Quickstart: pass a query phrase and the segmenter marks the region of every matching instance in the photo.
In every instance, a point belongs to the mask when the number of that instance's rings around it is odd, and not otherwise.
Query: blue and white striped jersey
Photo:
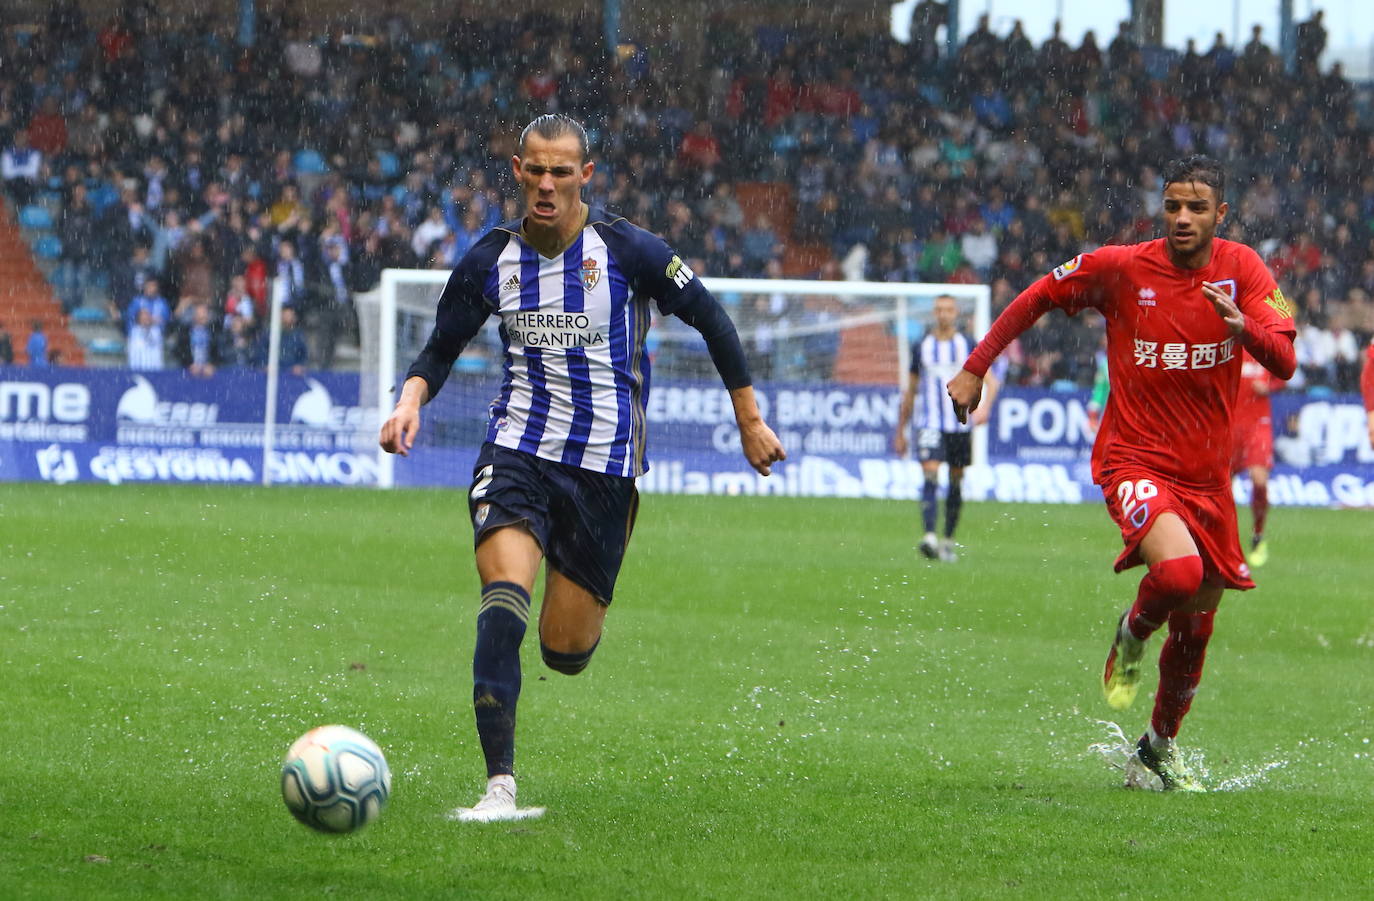
[[[946,385],[961,369],[976,343],[963,333],[956,333],[951,339],[938,340],[932,331],[912,347],[910,372],[920,379],[917,398],[918,428],[933,429],[950,433],[971,431],[971,423],[959,423],[947,394]]]
[[[457,265],[440,300],[436,331],[461,331],[457,324],[476,313],[498,315],[504,352],[503,378],[498,397],[491,403],[487,440],[504,447],[607,474],[635,477],[647,472],[645,411],[650,382],[650,362],[644,347],[651,316],[649,299],[657,300],[660,312],[667,316],[705,290],[690,268],[658,237],[598,208],[592,208],[584,229],[559,256],[544,259],[521,235],[519,220],[498,226],[480,240]]]

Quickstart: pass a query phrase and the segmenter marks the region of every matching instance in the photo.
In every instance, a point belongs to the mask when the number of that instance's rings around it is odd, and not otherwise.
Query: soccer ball
[[[361,828],[377,818],[389,797],[391,785],[390,771],[380,748],[362,733],[342,725],[326,725],[311,730],[294,742],[285,756],[281,780],[282,795],[287,807],[299,821],[317,830],[333,833],[348,833]]]

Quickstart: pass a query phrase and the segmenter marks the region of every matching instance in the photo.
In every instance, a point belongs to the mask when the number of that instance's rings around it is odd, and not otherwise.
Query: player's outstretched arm
[[[953,405],[956,416],[961,423],[966,423],[970,412],[977,410],[981,400],[984,379],[990,366],[1005,348],[1022,333],[1029,328],[1054,305],[1048,295],[1039,292],[1034,285],[1019,295],[996,319],[986,335],[978,343],[961,370],[947,385],[947,392]]]
[[[404,383],[401,395],[392,413],[382,425],[379,442],[382,448],[389,453],[407,456],[420,427],[420,407],[429,400],[429,388],[426,380],[418,376],[413,376]]]
[[[753,468],[763,476],[770,475],[772,464],[786,459],[786,453],[776,435],[763,419],[759,411],[752,386],[730,389],[730,395],[740,433],[740,440],[745,457]]]
[[[897,423],[893,445],[895,453],[898,457],[905,457],[909,449],[909,427],[914,408],[915,397],[919,389],[919,376],[913,373],[909,375],[906,387],[901,398]]]

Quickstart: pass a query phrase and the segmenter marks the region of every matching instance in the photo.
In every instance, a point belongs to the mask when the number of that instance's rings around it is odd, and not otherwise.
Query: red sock
[[[1212,634],[1215,610],[1201,613],[1173,613],[1168,618],[1169,633],[1159,657],[1159,685],[1150,726],[1158,736],[1172,738],[1177,735],[1182,720],[1188,711],[1200,681],[1208,642]]]
[[[1198,554],[1166,560],[1155,564],[1141,581],[1136,599],[1127,620],[1128,628],[1136,638],[1144,640],[1167,621],[1170,615],[1177,607],[1191,598],[1199,589],[1203,576],[1202,562]]]
[[[1263,486],[1253,486],[1251,503],[1253,523],[1253,534],[1257,539],[1262,537],[1269,508],[1269,502],[1267,490],[1267,483]]]

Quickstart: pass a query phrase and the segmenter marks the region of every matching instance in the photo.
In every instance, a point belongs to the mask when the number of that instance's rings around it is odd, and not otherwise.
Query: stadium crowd
[[[385,266],[450,268],[487,228],[516,214],[508,164],[520,124],[544,111],[564,111],[588,123],[599,165],[587,196],[661,233],[703,275],[780,275],[788,246],[822,247],[828,259],[812,277],[989,283],[997,308],[1055,265],[1099,244],[1139,241],[1155,235],[1163,161],[1201,151],[1227,163],[1231,212],[1224,234],[1258,247],[1300,312],[1299,377],[1306,386],[1355,390],[1359,355],[1374,330],[1374,174],[1360,164],[1374,152],[1374,133],[1339,66],[1318,70],[1325,35],[1317,18],[1301,29],[1296,72],[1288,73],[1257,27],[1248,44],[1176,51],[1138,46],[1125,26],[1103,49],[1090,32],[1075,48],[1056,35],[1036,48],[1017,26],[998,36],[984,19],[951,58],[935,35],[942,4],[918,3],[910,45],[893,40],[884,23],[838,22],[831,28],[744,25],[723,15],[707,24],[705,67],[684,45],[631,46],[609,58],[595,17],[470,20],[457,13],[441,28],[420,29],[392,7],[368,21],[314,21],[266,13],[250,48],[237,44],[231,22],[171,14],[171,4],[137,0],[102,21],[87,21],[75,0],[54,0],[41,28],[5,30],[0,51],[0,140],[5,188],[16,205],[38,202],[53,208],[61,250],[53,281],[68,309],[100,299],[129,340],[131,365],[261,365],[269,290],[281,291],[292,321],[288,365],[328,368],[353,322],[352,295],[373,287]],[[1048,316],[1011,351],[1013,382],[1091,385],[1101,321]],[[796,204],[790,230],[742,208],[735,187],[760,180],[788,185]],[[814,313],[780,300],[759,305],[757,334]]]

